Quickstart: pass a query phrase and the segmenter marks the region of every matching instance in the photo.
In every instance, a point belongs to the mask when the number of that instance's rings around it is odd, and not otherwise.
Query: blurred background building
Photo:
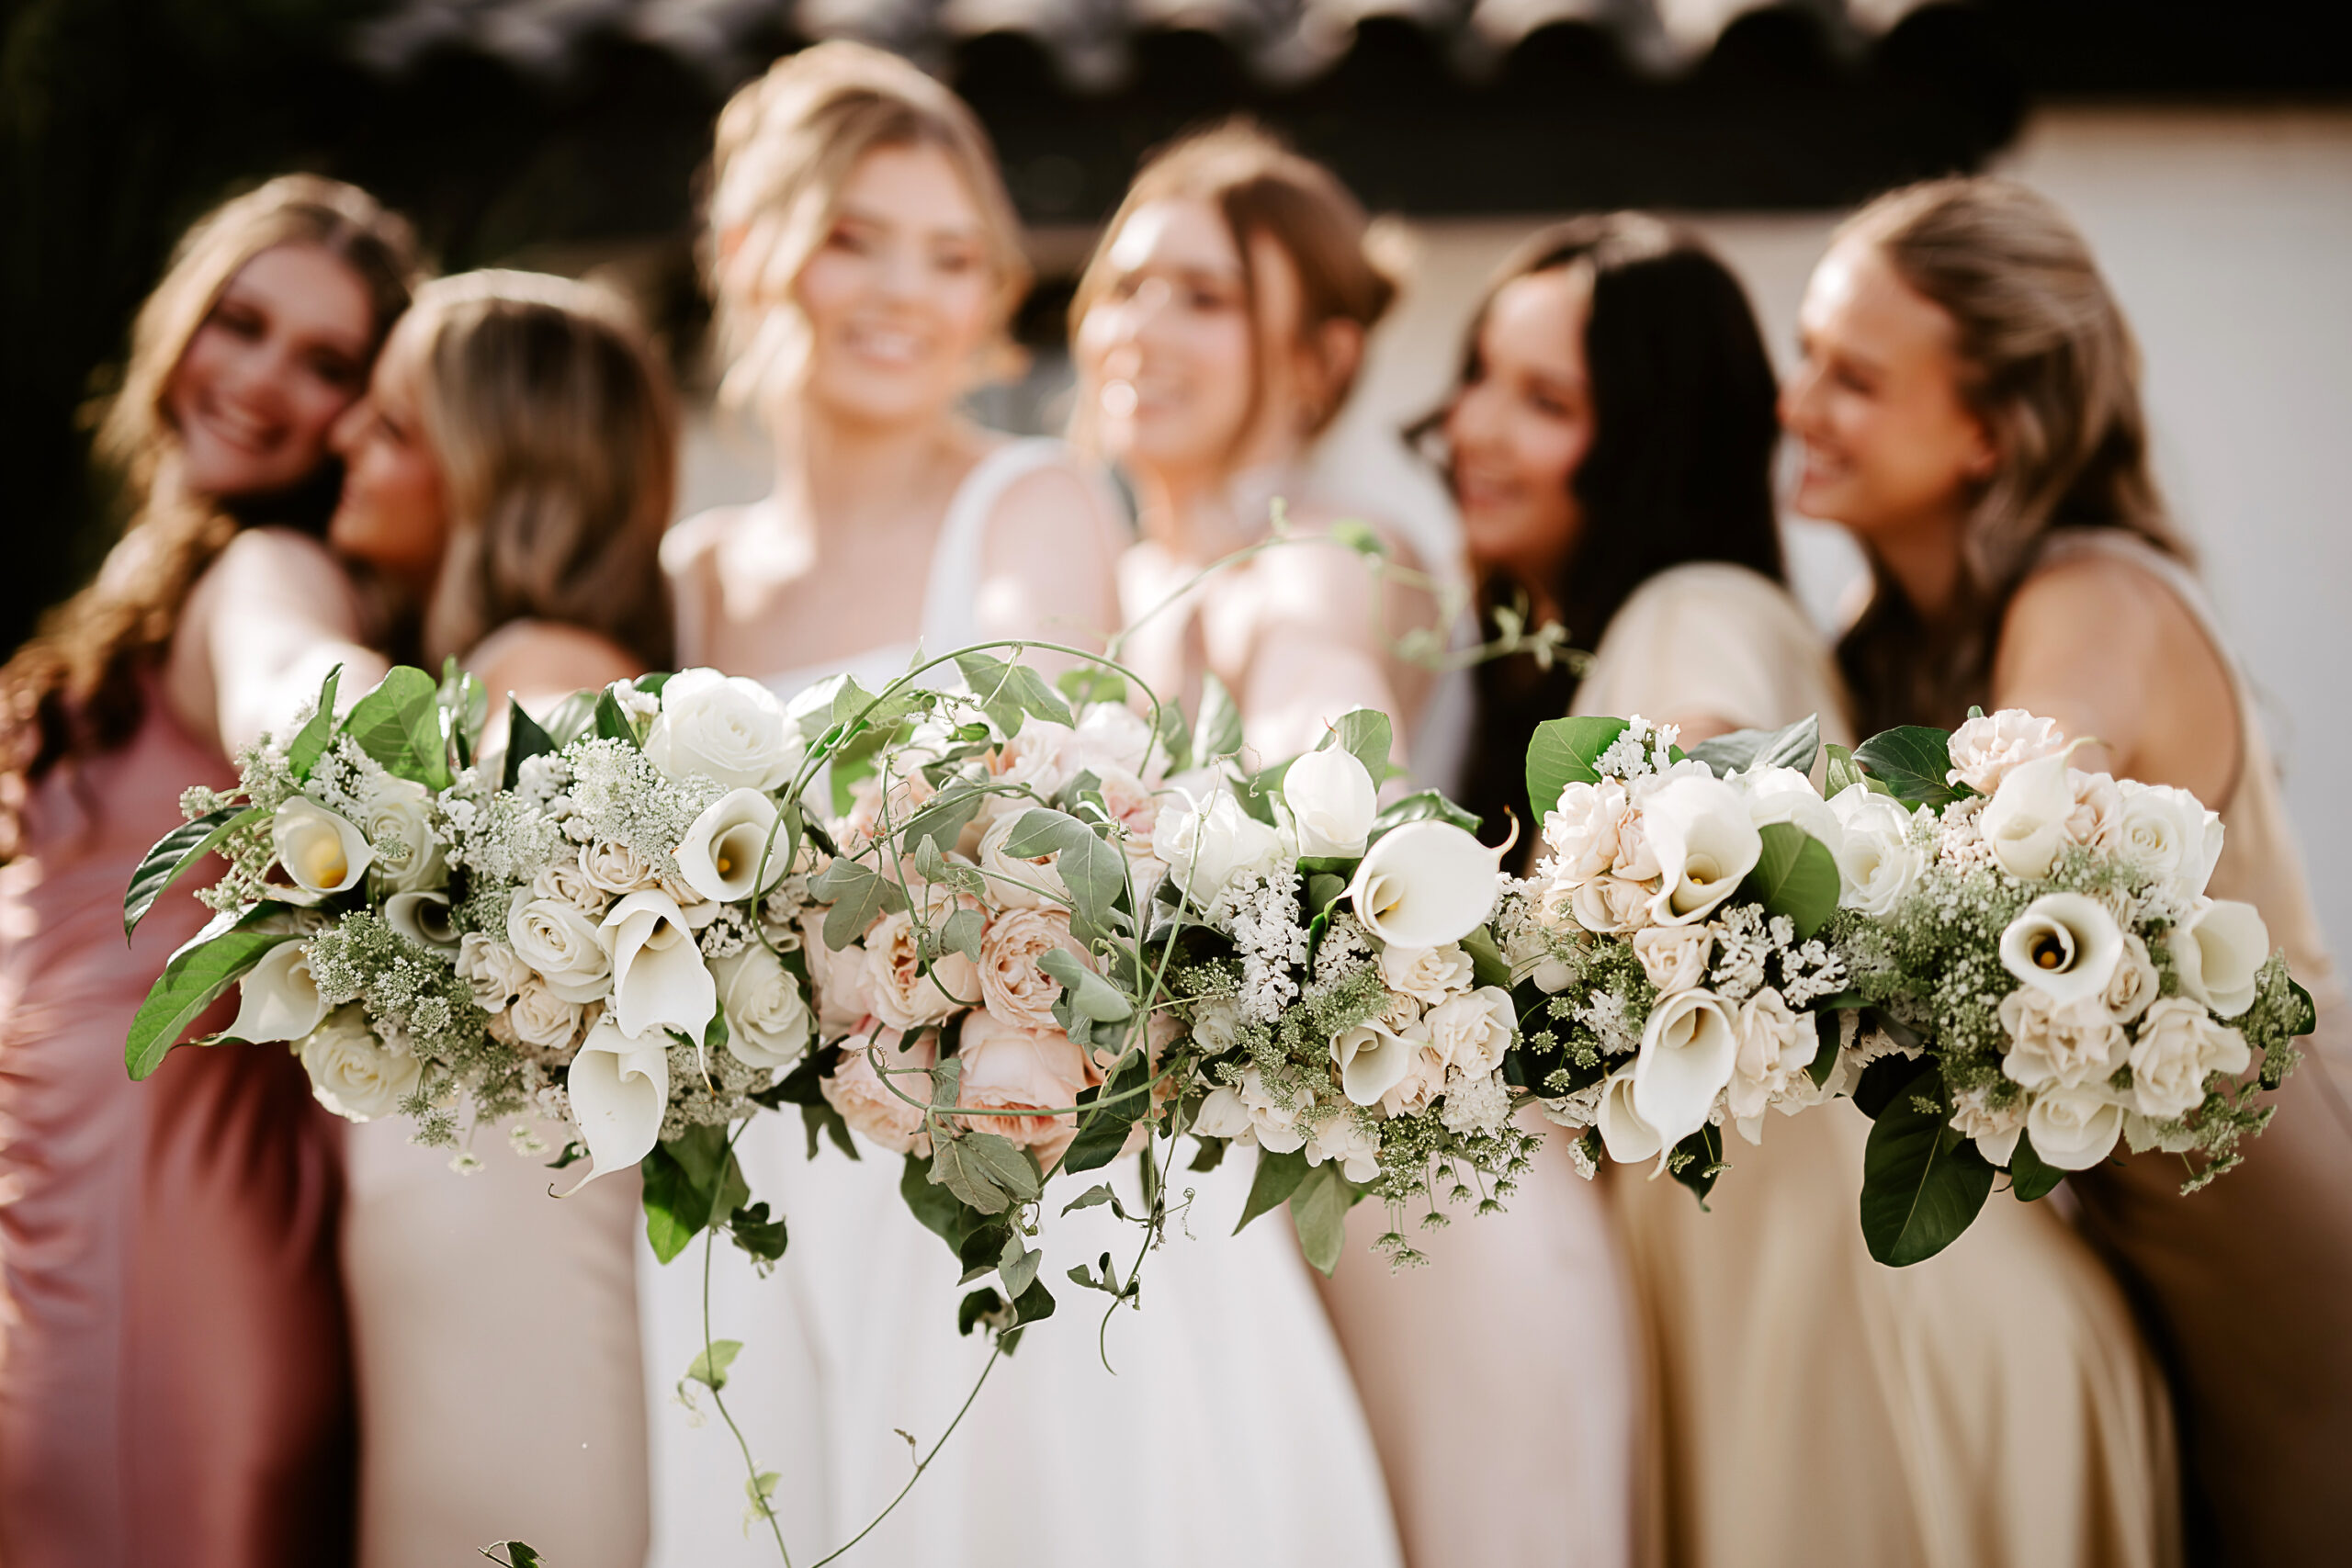
[[[710,423],[694,256],[695,181],[718,106],[778,54],[820,38],[853,36],[904,52],[958,88],[989,125],[1031,233],[1040,283],[1020,321],[1031,374],[978,400],[981,416],[1008,429],[1052,429],[1065,413],[1064,320],[1071,282],[1142,153],[1181,130],[1238,111],[1256,116],[1337,169],[1374,209],[1403,220],[1416,258],[1411,289],[1377,339],[1364,388],[1323,457],[1334,475],[1388,511],[1445,504],[1394,434],[1441,393],[1487,269],[1535,223],[1578,210],[1643,205],[1691,217],[1744,275],[1777,353],[1788,356],[1802,285],[1840,211],[1895,183],[1956,169],[2012,171],[2064,201],[2087,231],[2143,340],[2161,474],[2262,693],[2336,950],[2352,955],[2352,825],[2327,780],[2352,777],[2352,731],[2339,672],[2352,666],[2352,547],[2339,456],[2352,423],[2352,9],[2312,0],[0,0],[0,496],[12,556],[0,579],[0,637],[12,645],[96,563],[118,521],[105,479],[88,470],[86,410],[122,355],[129,317],[186,221],[234,188],[298,165],[356,179],[412,215],[447,269],[500,263],[605,276],[628,288],[664,333],[692,397],[687,506],[758,494],[769,479],[756,433]],[[1792,522],[1800,592],[1827,626],[1857,569],[1841,537]]]

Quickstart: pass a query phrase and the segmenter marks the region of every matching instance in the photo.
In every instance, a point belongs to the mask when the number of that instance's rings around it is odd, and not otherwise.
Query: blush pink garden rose
[[[820,1081],[821,1093],[854,1132],[894,1153],[929,1154],[930,1138],[924,1128],[923,1111],[892,1092],[892,1088],[919,1101],[930,1098],[929,1079],[922,1077],[895,1077],[887,1086],[869,1055],[869,1044],[891,1069],[929,1069],[937,1064],[937,1032],[926,1030],[913,1035],[911,1045],[899,1030],[880,1028],[870,1035],[854,1036],[843,1043],[841,1058],[833,1072]]]
[[[1949,779],[1987,795],[1996,792],[2007,773],[2023,763],[2064,752],[2066,741],[2054,721],[2018,709],[2006,709],[1970,719],[1953,732],[1948,743]]]
[[[913,1029],[941,1023],[959,1009],[978,1001],[978,966],[962,952],[949,948],[936,953],[926,969],[910,912],[902,910],[879,917],[864,935],[866,990],[874,1014],[893,1029]],[[954,913],[954,899],[940,889],[926,914],[934,931]]]
[[[821,1034],[832,1036],[861,1028],[875,1013],[868,979],[868,954],[856,944],[837,952],[828,946],[822,934],[826,911],[819,908],[801,915],[798,923]]]
[[[1083,948],[1070,936],[1069,913],[1057,908],[1007,908],[991,919],[982,939],[978,977],[981,1000],[995,1018],[1030,1029],[1058,1029],[1052,1010],[1061,992],[1062,985],[1038,967],[1046,953],[1057,948],[1064,949],[1093,967]]]
[[[998,1018],[986,1009],[977,1009],[965,1018],[957,1054],[963,1065],[960,1104],[971,1110],[1042,1111],[1073,1105],[1077,1095],[1093,1081],[1083,1051],[1060,1030],[1032,1030]],[[998,1134],[1016,1145],[1033,1149],[1041,1168],[1050,1168],[1077,1134],[1075,1114],[978,1115],[966,1120],[976,1130]]]

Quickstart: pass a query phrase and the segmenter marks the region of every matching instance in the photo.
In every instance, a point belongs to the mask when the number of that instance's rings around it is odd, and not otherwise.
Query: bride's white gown
[[[1071,1283],[1067,1270],[1111,1251],[1123,1279],[1135,1263],[1139,1234],[1099,1206],[1064,1217],[1057,1211],[1094,1179],[1068,1182],[1046,1210],[1041,1276],[1060,1303],[991,1374],[970,1412],[908,1498],[847,1560],[855,1564],[1171,1567],[1325,1562],[1384,1568],[1400,1562],[1390,1510],[1353,1387],[1281,1213],[1233,1237],[1254,1164],[1246,1151],[1206,1176],[1177,1170],[1170,1186],[1198,1193],[1184,1229],[1144,1263],[1141,1312],[1120,1308],[1097,1338],[1108,1297]],[[760,1117],[738,1146],[754,1194],[781,1208],[790,1229],[785,1260],[763,1280],[724,1242],[710,1259],[710,1335],[745,1343],[724,1392],[760,1469],[780,1473],[774,1498],[795,1563],[806,1565],[842,1544],[883,1509],[914,1472],[910,1437],[927,1452],[955,1416],[989,1357],[985,1336],[957,1337],[958,1266],[947,1247],[908,1213],[899,1194],[902,1158],[865,1144],[856,1163],[829,1145],[810,1162],[797,1115]],[[652,1411],[654,1568],[708,1568],[778,1562],[764,1526],[747,1537],[744,1457],[715,1414],[696,1424],[674,1400],[677,1382],[703,1343],[703,1241],[666,1268],[642,1255],[639,1286]],[[970,608],[986,519],[1008,485],[1042,464],[1069,460],[1058,441],[1009,443],[978,464],[955,496],[933,554],[924,603],[923,646],[937,654],[979,639]],[[783,697],[844,668],[876,686],[908,669],[910,645],[766,679]],[[681,661],[696,658],[696,629],[681,615]],[[1135,1161],[1106,1173],[1133,1199]]]

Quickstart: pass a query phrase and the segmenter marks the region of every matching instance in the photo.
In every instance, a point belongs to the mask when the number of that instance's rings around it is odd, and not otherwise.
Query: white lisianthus
[[[640,1162],[655,1147],[669,1100],[668,1042],[659,1031],[634,1036],[623,1029],[609,1009],[583,1042],[566,1076],[574,1122],[592,1159],[591,1172],[582,1184]]]
[[[1705,977],[1714,941],[1714,931],[1703,925],[1652,926],[1632,932],[1631,944],[1646,977],[1662,995],[1689,989],[1700,985]]]
[[[2049,893],[2032,901],[2004,931],[1998,945],[2002,963],[2007,971],[2058,1006],[2102,997],[2123,953],[2123,934],[2110,911],[2097,900],[2078,892]]]
[[[514,953],[547,981],[550,989],[564,999],[583,1002],[604,998],[611,990],[612,959],[596,926],[572,904],[551,899],[517,900],[509,909],[506,935]]]
[[[2255,999],[2259,971],[2269,956],[2270,943],[2267,926],[2254,906],[2238,900],[2203,900],[2183,923],[2170,933],[2168,944],[2182,990],[2224,1019],[2244,1013]]]
[[[2005,709],[1969,719],[1952,733],[1948,743],[1949,782],[1963,784],[1982,795],[1992,795],[1999,788],[2009,773],[2023,763],[2064,753],[2067,743],[2054,722],[2020,709]]]
[[[2143,938],[2127,931],[2123,936],[2122,951],[2101,999],[2109,1011],[2119,1022],[2128,1023],[2140,1017],[2160,993],[2160,979]]]
[[[1274,829],[1249,816],[1229,792],[1220,789],[1182,807],[1164,807],[1157,818],[1152,836],[1152,854],[1169,867],[1171,880],[1196,906],[1206,908],[1238,876],[1264,874],[1281,863],[1283,845]]]
[[[357,1122],[391,1114],[417,1087],[423,1066],[413,1054],[391,1051],[377,1039],[368,1024],[363,1010],[356,1002],[337,1009],[302,1040],[299,1055],[318,1102],[334,1114]]]
[[[1731,1006],[1711,991],[1693,989],[1659,998],[1644,1030],[1633,1071],[1633,1108],[1668,1146],[1703,1127],[1717,1096],[1727,1087],[1734,1074],[1738,1048],[1736,1018]]]
[[[1055,868],[1057,853],[1026,859],[1009,855],[1005,847],[1022,818],[1022,811],[1007,812],[989,825],[978,842],[978,861],[988,878],[989,897],[1002,908],[1022,909],[1067,908],[1070,900],[1067,888]]]
[[[2120,794],[2118,837],[2120,852],[2187,900],[2202,897],[2222,846],[2224,831],[2219,814],[2206,809],[2189,791],[2123,779],[2115,785]]]
[[[525,982],[505,1016],[515,1036],[524,1043],[546,1050],[559,1050],[570,1044],[577,1032],[583,1005],[559,998],[545,983],[535,978]]]
[[[420,783],[388,773],[373,783],[360,824],[374,853],[372,867],[385,888],[396,892],[413,891],[434,886],[445,879],[445,865],[441,847],[431,829],[432,792]]]
[[[1351,1028],[1333,1037],[1330,1047],[1331,1059],[1340,1066],[1343,1090],[1350,1100],[1360,1106],[1375,1105],[1412,1070],[1415,1043],[1377,1024],[1368,1024]]]
[[[290,940],[267,950],[240,982],[241,1002],[237,1015],[225,1032],[228,1038],[260,1043],[300,1040],[319,1027],[328,1010],[310,973],[308,943]]]
[[[789,858],[778,830],[779,812],[771,798],[754,788],[737,788],[727,793],[698,815],[674,852],[681,877],[700,898],[720,903],[738,902],[770,890],[789,873]]]
[[[1778,989],[1767,987],[1740,1007],[1737,1022],[1737,1047],[1733,1076],[1728,1086],[1728,1108],[1733,1117],[1744,1121],[1757,1117],[1796,1088],[1819,1050],[1819,1039],[1813,1019],[1791,1010]]]
[[[1842,828],[1842,841],[1836,852],[1841,878],[1841,904],[1878,919],[1891,915],[1917,886],[1927,867],[1927,850],[1911,840],[1913,814],[1899,802],[1857,783],[1842,791],[1828,803]]]
[[[1340,1163],[1343,1175],[1351,1182],[1365,1183],[1378,1177],[1379,1137],[1352,1116],[1342,1113],[1325,1118],[1314,1130],[1304,1149],[1309,1166],[1318,1166],[1329,1161]]]
[[[1659,925],[1683,924],[1702,920],[1731,895],[1761,857],[1761,837],[1750,818],[1746,800],[1733,785],[1702,773],[1679,775],[1645,799],[1641,812],[1642,829],[1658,866],[1661,886],[1650,901],[1651,919]]]
[[[805,757],[805,742],[779,700],[758,682],[704,668],[679,671],[663,683],[660,711],[645,739],[644,754],[665,777],[677,781],[700,774],[725,787],[773,791],[790,778]]]
[[[2071,1088],[2103,1082],[2123,1063],[2129,1044],[2125,1032],[2095,996],[2061,1003],[2030,987],[2021,987],[2003,998],[1997,1015],[2008,1040],[2002,1064],[2005,1076],[2030,1089],[2056,1085]]]
[[[1498,895],[1497,872],[1501,850],[1487,850],[1471,833],[1446,822],[1420,819],[1395,829],[1371,847],[1359,865],[1348,893],[1358,919],[1383,942],[1411,947],[1441,947],[1461,941],[1482,924],[1494,908]]]
[[[1607,1153],[1613,1161],[1631,1164],[1656,1158],[1661,1161],[1673,1143],[1643,1118],[1634,1101],[1634,1066],[1627,1066],[1610,1077],[1599,1102],[1596,1122]]]
[[[1313,1110],[1313,1099],[1302,1090],[1298,1103],[1287,1108],[1277,1103],[1266,1090],[1260,1072],[1254,1067],[1245,1072],[1238,1087],[1240,1097],[1250,1114],[1254,1136],[1261,1148],[1275,1155],[1296,1151],[1304,1145],[1306,1136],[1297,1126],[1301,1118]]]
[[[1746,796],[1751,821],[1758,829],[1779,821],[1793,824],[1823,844],[1835,857],[1842,851],[1843,823],[1804,773],[1781,766],[1758,766],[1732,775],[1728,781]]]
[[[1434,1006],[1455,994],[1469,989],[1474,983],[1475,967],[1467,953],[1456,942],[1432,948],[1393,946],[1382,950],[1377,961],[1383,981],[1390,988],[1425,1006]]]
[[[299,888],[314,897],[343,892],[356,885],[373,863],[374,855],[360,829],[344,817],[298,795],[279,804],[272,818],[272,843],[279,863]]]
[[[1596,783],[1574,782],[1565,787],[1558,802],[1544,819],[1542,834],[1554,857],[1554,873],[1559,880],[1574,886],[1617,867],[1621,846],[1620,835],[1631,811],[1631,800],[1623,783],[1606,776]]]
[[[2068,1171],[2089,1168],[2108,1156],[2120,1135],[2125,1110],[2102,1085],[2091,1084],[2075,1088],[2052,1087],[2035,1095],[2027,1111],[2024,1128],[2039,1158],[2052,1167]]]
[[[1303,857],[1348,857],[1363,854],[1378,806],[1374,784],[1361,760],[1335,745],[1297,757],[1285,772],[1281,792],[1297,828],[1298,853]]]
[[[717,1008],[716,985],[678,903],[665,894],[649,891],[630,895],[616,903],[598,930],[610,955],[612,1011],[620,1033],[633,1037],[673,1028],[698,1044]]]
[[[1487,985],[1445,1001],[1431,1009],[1421,1021],[1421,1028],[1442,1064],[1471,1077],[1484,1077],[1498,1067],[1517,1034],[1517,1011],[1508,990]]]
[[[2216,1023],[2201,1003],[2183,998],[2165,998],[2152,1004],[2130,1053],[2133,1105],[2143,1115],[2161,1121],[2184,1116],[2203,1103],[2207,1076],[2217,1070],[2233,1076],[2244,1072],[2251,1062],[2251,1049],[2240,1031]]]
[[[2048,877],[2069,839],[2068,825],[2077,804],[2064,753],[2043,756],[2009,769],[1976,821],[1995,862],[2012,875],[2028,882]]]
[[[449,899],[445,892],[412,891],[390,895],[385,902],[385,921],[402,936],[426,949],[451,949],[458,946],[459,937],[452,919]]]

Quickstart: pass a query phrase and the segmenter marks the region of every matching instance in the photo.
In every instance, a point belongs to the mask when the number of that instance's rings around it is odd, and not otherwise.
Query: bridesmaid
[[[2048,1207],[1997,1203],[1944,1256],[1902,1271],[1871,1261],[1855,1220],[1868,1121],[1839,1103],[1768,1126],[1759,1147],[1738,1144],[1704,1211],[1680,1185],[1611,1167],[1602,1183],[1622,1224],[1655,1370],[1645,1526],[1650,1557],[1678,1564],[2165,1562],[2175,1555],[2165,1402],[2120,1296],[2091,1254]],[[1826,648],[1785,589],[1772,495],[1775,381],[1738,281],[1697,239],[1655,219],[1631,214],[1574,221],[1536,234],[1502,269],[1473,326],[1457,389],[1436,424],[1489,607],[1521,600],[1596,652],[1582,676],[1520,656],[1478,670],[1480,730],[1467,803],[1485,813],[1527,812],[1522,761],[1535,725],[1563,713],[1644,715],[1681,727],[1685,744],[1737,728],[1778,728],[1815,714],[1829,739],[1849,741],[1843,693]],[[1837,1506],[1824,1506],[1822,1475],[1837,1475]]]
[[[419,1568],[461,1562],[486,1541],[514,1537],[576,1568],[639,1568],[648,1547],[648,1463],[634,1274],[637,1184],[607,1180],[553,1202],[546,1158],[562,1137],[526,1120],[470,1134],[478,1168],[458,1179],[446,1153],[411,1145],[403,1120],[349,1127],[343,1253],[360,1393],[359,1568]],[[334,440],[349,468],[329,537],[336,551],[410,587],[425,605],[422,648],[428,669],[452,655],[486,685],[501,727],[509,693],[529,707],[671,663],[670,614],[657,563],[674,494],[675,418],[666,374],[620,301],[598,288],[533,274],[482,271],[426,284],[379,356],[368,397],[343,417]]]
[[[1339,414],[1394,286],[1368,256],[1363,211],[1330,174],[1246,128],[1226,128],[1178,144],[1148,163],[1106,232],[1072,306],[1082,431],[1129,476],[1140,502],[1143,538],[1120,564],[1131,661],[1161,690],[1193,704],[1212,671],[1238,700],[1248,742],[1268,759],[1311,748],[1331,718],[1357,705],[1387,711],[1408,736],[1431,682],[1381,635],[1429,619],[1429,604],[1375,581],[1357,553],[1318,539],[1333,514],[1300,484],[1314,439]],[[1561,1160],[1528,1173],[1508,1213],[1415,1239],[1434,1266],[1394,1275],[1372,1248],[1390,1217],[1368,1203],[1351,1215],[1349,1257],[1322,1293],[1377,1448],[1407,1560],[1419,1564],[1619,1563],[1626,1557],[1631,1387],[1572,1372],[1564,1359],[1527,1355],[1524,1347],[1566,1339],[1603,1347],[1625,1341],[1627,1326],[1600,1209]],[[1276,496],[1307,543],[1269,550],[1170,599],[1210,563],[1265,538]],[[1627,1359],[1602,1350],[1604,1370]]]
[[[2082,237],[2049,201],[2019,185],[1981,178],[1931,183],[1885,197],[1849,220],[1814,275],[1801,316],[1805,365],[1784,392],[1784,418],[1806,448],[1799,507],[1848,527],[1871,558],[1874,594],[1838,649],[1865,725],[1959,722],[1970,705],[2028,708],[2086,738],[2082,765],[2190,790],[2222,815],[2227,837],[2210,892],[2255,903],[2319,1007],[2321,1030],[2242,1168],[2185,1199],[2177,1159],[2130,1155],[2072,1179],[2086,1230],[2124,1272],[2170,1364],[2180,1408],[2194,1560],[2279,1564],[2332,1559],[2352,1526],[2336,1458],[2352,1446],[2352,1210],[2342,1179],[2352,1159],[2344,998],[2324,947],[2256,705],[2149,473],[2136,345]]]
[[[290,175],[228,203],[193,228],[138,318],[123,389],[103,433],[103,449],[128,471],[138,511],[94,585],[65,604],[0,674],[6,705],[17,856],[0,874],[0,1561],[15,1568],[224,1568],[346,1562],[350,1553],[352,1409],[344,1307],[334,1260],[342,1176],[336,1122],[311,1101],[302,1070],[282,1052],[176,1050],[143,1085],[126,1077],[121,1042],[148,986],[205,913],[184,888],[160,901],[126,950],[119,922],[124,886],[150,842],[177,824],[183,787],[235,784],[224,759],[315,693],[325,669],[340,660],[355,693],[384,667],[358,645],[360,604],[314,536],[336,494],[329,428],[362,392],[379,342],[407,302],[415,264],[408,228],[349,186]]]

